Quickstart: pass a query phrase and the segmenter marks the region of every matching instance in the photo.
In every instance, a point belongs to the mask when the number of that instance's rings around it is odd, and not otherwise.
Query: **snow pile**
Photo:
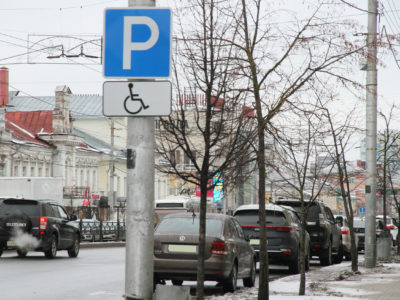
[[[400,264],[392,263],[378,264],[377,268],[367,268],[363,267],[362,257],[360,257],[359,272],[355,273],[351,272],[351,262],[344,262],[340,264],[316,269],[306,273],[306,296],[298,296],[300,275],[295,275],[289,276],[270,282],[269,286],[270,294],[269,300],[291,300],[295,299],[304,300],[343,300],[366,299],[379,299],[381,295],[396,286],[400,281]],[[220,296],[214,296],[206,297],[207,300],[257,300],[258,289],[256,288],[243,288],[233,294],[231,293]],[[393,299],[388,296],[388,299]]]

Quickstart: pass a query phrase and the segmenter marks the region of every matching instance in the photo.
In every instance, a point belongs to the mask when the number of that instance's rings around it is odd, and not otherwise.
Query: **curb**
[[[81,249],[94,248],[101,248],[120,247],[125,247],[125,242],[121,241],[122,242],[88,242],[80,243],[80,247]]]

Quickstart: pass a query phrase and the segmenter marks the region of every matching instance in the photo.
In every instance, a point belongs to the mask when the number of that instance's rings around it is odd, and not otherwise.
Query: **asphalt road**
[[[25,299],[56,300],[72,299],[83,300],[108,300],[123,299],[125,270],[125,249],[121,247],[112,247],[110,248],[91,248],[81,249],[78,258],[69,258],[66,251],[59,251],[55,259],[49,260],[45,258],[43,253],[37,252],[30,252],[26,258],[19,258],[15,251],[5,251],[0,259],[0,299],[15,300]],[[290,274],[286,267],[270,266],[270,281]],[[216,282],[206,282],[205,294],[210,295],[222,294],[222,288],[216,285]],[[192,293],[195,293],[195,282],[186,282],[183,284],[191,286]],[[316,268],[320,265],[316,261],[312,264],[312,268]],[[238,286],[242,287],[242,280],[238,280]],[[258,286],[258,275],[256,284]],[[168,280],[166,284],[171,284]]]

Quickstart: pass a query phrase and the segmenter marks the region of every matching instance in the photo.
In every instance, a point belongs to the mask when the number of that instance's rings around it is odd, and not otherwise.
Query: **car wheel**
[[[296,260],[289,264],[289,272],[293,274],[298,274],[300,270],[299,271],[300,267],[299,269],[300,263],[300,256],[298,253],[298,256]]]
[[[351,253],[348,252],[344,254],[345,258],[345,260],[350,261],[351,259]]]
[[[322,250],[319,259],[320,257],[320,265],[323,266],[328,266],[332,264],[332,245],[330,240],[326,249]]]
[[[255,285],[256,275],[256,262],[257,261],[253,260],[252,267],[251,266],[250,276],[248,278],[244,278],[243,281],[243,285],[246,287],[253,287]]]
[[[3,251],[3,249],[0,249],[0,257],[2,255]]]
[[[236,290],[237,284],[237,272],[238,272],[236,263],[234,263],[232,267],[232,269],[228,278],[224,281],[223,285],[225,293],[226,292],[233,292]]]
[[[310,269],[310,261],[311,258],[310,255],[309,251],[306,255],[305,262],[305,271],[309,271]]]
[[[69,250],[68,248],[68,253],[69,257],[77,257],[79,253],[80,247],[80,243],[79,236],[77,235],[75,235],[73,243],[73,245]]]
[[[181,286],[183,284],[183,280],[178,280],[175,279],[171,280],[172,284],[176,286]]]
[[[338,252],[338,254],[333,257],[333,262],[334,264],[338,264],[342,262],[343,260],[344,253],[343,246],[344,245],[340,244]]]
[[[18,248],[17,253],[20,258],[22,258],[26,257],[26,256],[28,252],[26,249],[19,249]]]
[[[56,235],[53,234],[50,241],[50,249],[49,249],[44,252],[46,257],[50,259],[55,257],[57,253],[57,239]]]

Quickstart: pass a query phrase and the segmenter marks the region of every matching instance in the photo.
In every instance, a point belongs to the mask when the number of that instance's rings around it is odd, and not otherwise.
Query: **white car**
[[[341,227],[342,239],[344,254],[346,260],[351,260],[351,241],[349,223],[346,216],[340,215],[335,215],[335,219],[337,224]],[[358,237],[356,236],[355,235],[356,249],[358,249]]]
[[[386,216],[387,224],[386,223],[386,228],[389,229],[392,236],[393,244],[394,246],[396,243],[396,241],[398,232],[398,228],[394,223],[392,217],[388,216]],[[383,223],[384,217],[383,215],[377,215],[376,218],[377,220],[381,220]]]

